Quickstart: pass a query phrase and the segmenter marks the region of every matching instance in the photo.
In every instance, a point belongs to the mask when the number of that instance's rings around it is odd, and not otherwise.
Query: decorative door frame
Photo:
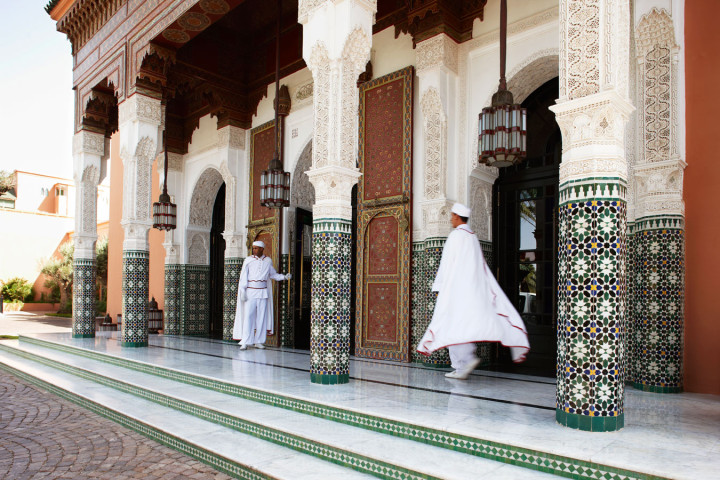
[[[414,68],[410,66],[360,85],[359,120],[359,168],[363,174],[358,181],[357,264],[356,281],[357,285],[356,307],[355,352],[356,356],[406,362],[410,360],[409,350],[411,337],[410,324],[412,227],[412,136]],[[400,166],[401,178],[394,191],[386,189],[387,196],[377,193],[371,198],[367,198],[370,191],[367,182],[372,182],[372,175],[366,175],[370,152],[366,144],[367,138],[378,138],[366,132],[369,107],[366,101],[368,93],[393,83],[401,87],[401,116],[402,128],[399,139],[401,151]],[[393,308],[392,299],[379,308],[390,308],[389,316],[394,316],[394,329],[381,323],[381,313],[370,319],[373,308],[372,299],[378,297],[384,300],[386,295],[394,296],[396,300]],[[382,246],[370,243],[376,228],[381,229],[380,234],[389,232],[396,235],[396,241]],[[392,252],[384,252],[389,248],[394,250],[395,257],[387,267],[377,266],[378,254],[391,253],[384,260],[392,256]],[[388,339],[378,338],[388,334]]]

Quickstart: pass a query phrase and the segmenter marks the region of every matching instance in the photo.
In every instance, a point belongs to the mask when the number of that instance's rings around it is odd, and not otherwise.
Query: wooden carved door
[[[410,321],[411,244],[412,124],[413,86],[414,68],[408,67],[360,86],[359,166],[362,173],[358,184],[356,325],[355,334],[355,354],[364,357],[403,361],[409,361]]]
[[[273,156],[275,145],[275,135],[274,122],[272,121],[251,130],[250,166],[249,213],[248,236],[247,244],[249,256],[251,252],[251,246],[254,241],[264,241],[265,247],[264,254],[271,259],[276,269],[280,269],[280,258],[279,231],[280,215],[277,210],[264,207],[260,205],[260,178],[262,171],[267,169]],[[278,295],[278,284],[273,284],[274,322],[274,335],[268,336],[266,344],[272,346],[279,346],[280,333]]]

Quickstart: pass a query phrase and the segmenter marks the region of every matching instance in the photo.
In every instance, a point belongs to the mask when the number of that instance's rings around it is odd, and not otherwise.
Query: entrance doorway
[[[522,104],[528,111],[528,157],[519,165],[500,169],[499,177],[494,186],[493,236],[497,262],[496,273],[499,283],[522,317],[528,331],[531,349],[526,361],[518,366],[511,363],[507,349],[500,349],[498,368],[536,375],[555,377],[556,373],[557,271],[557,249],[558,227],[557,218],[559,171],[561,156],[561,134],[553,113],[548,108],[558,97],[558,78],[549,81],[532,93]]]
[[[296,208],[296,220],[294,232],[294,248],[293,255],[295,260],[292,273],[295,279],[294,292],[294,348],[308,350],[310,349],[311,324],[311,296],[312,274],[312,240],[313,220],[312,213],[300,208]]]
[[[209,285],[209,334],[211,338],[222,338],[223,332],[223,305],[224,283],[224,263],[225,241],[222,234],[225,229],[225,208],[226,186],[223,182],[216,196],[212,216],[212,224],[210,234],[210,262]]]

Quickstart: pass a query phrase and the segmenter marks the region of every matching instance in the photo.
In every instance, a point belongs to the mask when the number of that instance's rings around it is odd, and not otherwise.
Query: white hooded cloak
[[[484,342],[498,342],[510,348],[512,360],[517,363],[524,361],[529,349],[527,331],[521,317],[502,290],[485,262],[477,237],[466,224],[461,224],[450,233],[444,246],[440,264],[432,290],[439,291],[431,323],[417,347],[419,353],[429,355],[438,349],[460,344]]]

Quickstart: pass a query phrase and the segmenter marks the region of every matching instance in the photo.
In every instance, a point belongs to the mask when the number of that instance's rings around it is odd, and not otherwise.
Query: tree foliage
[[[15,177],[14,173],[5,171],[6,170],[0,170],[0,194],[3,194],[9,190],[15,187]]]
[[[26,301],[32,292],[32,286],[28,280],[20,277],[14,277],[2,283],[1,291],[2,291],[3,300],[8,302],[15,301]]]
[[[98,240],[96,244],[96,266],[97,264],[96,282],[99,290],[103,292],[107,290],[108,272],[108,239],[104,237]]]
[[[73,242],[69,241],[62,244],[59,249],[60,254],[60,258],[52,257],[44,262],[42,266],[41,273],[48,277],[45,283],[46,287],[51,288],[58,287],[60,292],[60,313],[67,313],[71,308],[69,300],[72,296],[73,274],[73,267],[74,247]]]

